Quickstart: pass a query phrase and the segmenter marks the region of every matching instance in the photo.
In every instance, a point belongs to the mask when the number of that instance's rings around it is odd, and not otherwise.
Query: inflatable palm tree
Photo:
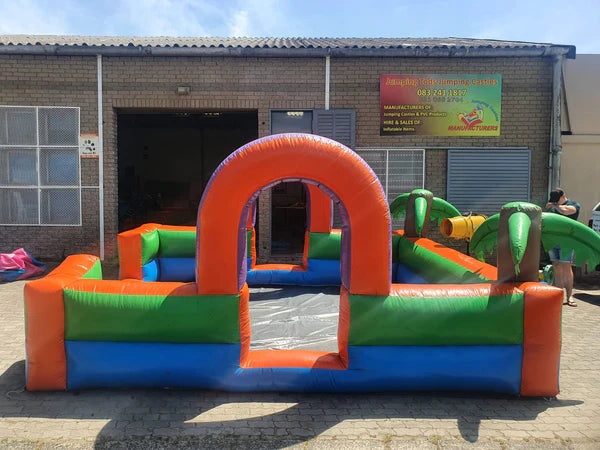
[[[402,194],[394,199],[390,206],[390,212],[395,219],[406,214],[404,229],[406,237],[423,237],[426,233],[429,221],[437,219],[439,225],[443,219],[451,217],[460,216],[460,212],[452,205],[446,201],[440,198],[434,197],[432,192],[424,189],[416,189],[409,193]]]
[[[600,262],[600,236],[590,228],[576,221],[561,215],[552,213],[543,213],[539,206],[524,202],[512,202],[503,206],[500,213],[489,217],[474,233],[471,242],[471,249],[479,259],[483,259],[484,251],[491,252],[497,243],[498,253],[497,261],[499,281],[537,281],[540,258],[540,248],[542,244],[546,252],[558,245],[567,253],[575,251],[575,265],[581,265],[587,260],[593,268]]]

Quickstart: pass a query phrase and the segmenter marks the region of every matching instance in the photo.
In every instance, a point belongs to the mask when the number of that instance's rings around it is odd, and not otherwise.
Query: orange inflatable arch
[[[375,295],[388,295],[391,284],[391,220],[384,191],[376,175],[359,156],[341,144],[329,139],[314,135],[286,134],[269,136],[246,145],[229,156],[214,173],[204,193],[198,212],[197,255],[197,282],[199,294],[237,294],[243,285],[246,271],[245,246],[249,207],[262,189],[286,181],[299,181],[317,186],[341,205],[343,226],[341,260],[342,283],[352,294]]]

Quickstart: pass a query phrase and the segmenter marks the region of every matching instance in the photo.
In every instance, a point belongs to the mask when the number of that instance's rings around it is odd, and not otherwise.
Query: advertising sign
[[[501,74],[424,74],[386,74],[380,76],[380,135],[474,136],[500,136],[501,102]]]

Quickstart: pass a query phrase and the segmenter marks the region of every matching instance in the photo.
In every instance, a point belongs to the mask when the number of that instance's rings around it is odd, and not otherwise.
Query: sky
[[[600,0],[474,0],[452,1],[430,0],[361,0],[88,0],[0,0],[0,34],[47,34],[70,35],[121,36],[315,37],[458,37],[575,45],[579,54],[600,54]]]

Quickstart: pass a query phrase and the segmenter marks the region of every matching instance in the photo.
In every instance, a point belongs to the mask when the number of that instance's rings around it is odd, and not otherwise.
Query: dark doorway
[[[303,183],[297,182],[285,182],[277,185],[272,188],[272,228],[271,232],[272,236],[271,251],[273,255],[287,255],[302,254],[304,246],[304,237],[306,226],[306,195]]]
[[[285,262],[301,264],[304,242],[304,238],[306,226],[306,195],[304,185],[298,182],[282,183],[272,188],[271,216],[272,220],[271,235],[272,239],[271,246],[271,254],[277,257],[285,254]],[[312,127],[313,115],[312,111],[279,111],[273,110],[271,114],[271,134],[296,132],[307,133],[312,133]]]
[[[150,222],[174,225],[195,225],[198,205],[204,190],[214,171],[223,160],[236,149],[258,137],[258,112],[150,112],[118,111],[118,146],[119,232]]]

